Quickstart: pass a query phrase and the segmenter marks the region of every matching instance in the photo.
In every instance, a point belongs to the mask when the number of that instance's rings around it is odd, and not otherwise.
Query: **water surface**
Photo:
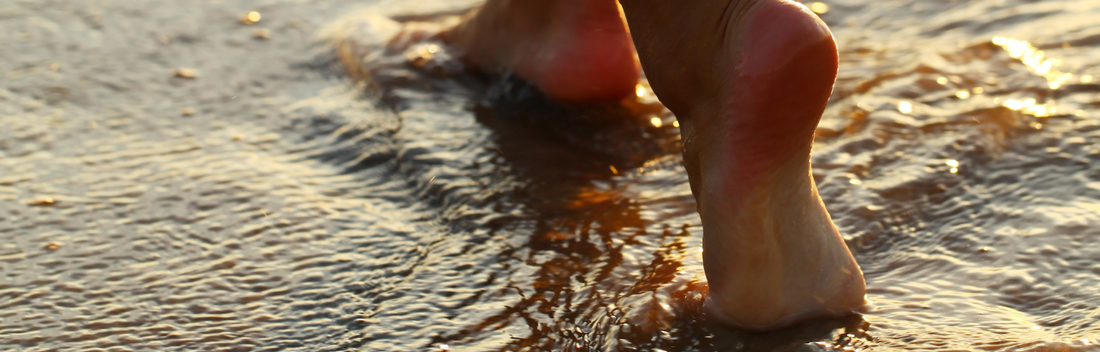
[[[754,334],[712,325],[698,309],[706,288],[700,253],[702,229],[680,160],[675,121],[645,89],[636,103],[566,108],[547,102],[515,79],[469,72],[445,47],[367,59],[368,83],[345,71],[332,47],[314,41],[317,31],[357,8],[417,15],[463,8],[467,3],[212,0],[186,4],[146,1],[0,2],[0,194],[0,349],[23,351],[82,350],[520,351],[563,350],[1091,350],[1100,340],[1100,243],[1100,169],[1091,163],[1100,157],[1100,1],[902,0],[897,1],[835,0],[822,15],[837,36],[842,64],[834,95],[818,130],[812,163],[822,197],[865,273],[873,308],[860,316],[811,323],[776,333]],[[261,22],[244,26],[237,18],[250,10],[263,13]],[[179,67],[196,68],[196,78],[172,77]],[[270,30],[268,39],[257,38],[257,28]]]

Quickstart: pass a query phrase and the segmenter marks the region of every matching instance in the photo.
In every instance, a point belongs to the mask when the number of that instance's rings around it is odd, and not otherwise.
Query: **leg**
[[[829,29],[811,12],[790,0],[711,0],[694,2],[689,6],[668,0],[621,0],[641,62],[656,95],[679,118],[683,135],[685,164],[704,224],[704,265],[709,284],[708,308],[712,316],[733,325],[754,329],[769,329],[789,325],[810,317],[845,314],[864,304],[865,285],[861,271],[837,231],[816,190],[808,162],[813,132],[828,101],[837,68],[837,50]]]

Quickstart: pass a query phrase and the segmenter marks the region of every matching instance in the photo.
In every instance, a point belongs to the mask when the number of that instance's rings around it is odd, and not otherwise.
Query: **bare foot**
[[[634,92],[639,79],[640,68],[625,24],[616,0],[490,0],[472,17],[444,36],[448,42],[466,51],[467,58],[483,68],[507,69],[535,85],[545,94],[558,101],[579,102],[620,99]]]
[[[416,21],[398,22],[378,15],[364,14],[347,19],[323,31],[322,37],[336,46],[347,68],[355,76],[362,68],[362,60],[369,60],[372,56],[402,53],[422,41],[441,41],[460,49],[468,61],[481,68],[493,71],[509,71],[526,80],[552,99],[562,102],[589,102],[621,99],[634,93],[640,77],[640,68],[627,28],[616,0],[490,0],[481,7],[463,16],[446,16],[431,22]]]
[[[813,317],[847,314],[865,304],[865,283],[860,270],[823,205],[810,172],[809,156],[813,132],[827,103],[837,71],[836,44],[824,23],[801,5],[788,0],[731,0],[684,3],[660,0],[621,0],[640,58],[654,92],[680,120],[685,164],[704,224],[704,265],[710,288],[707,305],[712,318],[747,329],[764,330],[788,326]]]

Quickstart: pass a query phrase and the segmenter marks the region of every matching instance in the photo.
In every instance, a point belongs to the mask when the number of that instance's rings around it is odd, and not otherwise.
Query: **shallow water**
[[[350,10],[366,6],[394,13],[447,11],[467,4],[339,1],[208,1],[186,5],[122,0],[69,2],[9,1],[0,4],[0,178],[0,350],[495,350],[1090,350],[1100,341],[1100,243],[1100,170],[1094,163],[1100,153],[1100,1],[830,1],[823,17],[834,30],[841,52],[840,79],[818,131],[812,162],[822,197],[866,274],[872,309],[857,317],[812,323],[767,335],[740,332],[709,324],[698,307],[706,286],[699,249],[702,230],[679,158],[674,121],[647,92],[628,106],[566,108],[547,103],[517,81],[469,73],[443,49],[368,59],[372,84],[355,83],[328,46],[313,44],[314,34]],[[264,14],[257,25],[241,25],[236,17],[254,9]],[[198,78],[171,77],[177,67],[196,67]],[[271,30],[268,39],[254,39],[256,27]]]

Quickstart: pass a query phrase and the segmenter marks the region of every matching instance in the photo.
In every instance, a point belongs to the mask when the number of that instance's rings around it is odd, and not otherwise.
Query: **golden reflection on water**
[[[1038,104],[1034,98],[1029,98],[1020,100],[1010,99],[1006,100],[1002,105],[1014,111],[1020,111],[1026,114],[1041,118],[1049,116],[1056,113],[1057,109],[1052,103],[1044,104]]]
[[[907,101],[903,101],[898,104],[898,109],[901,113],[905,114],[909,114],[913,111],[911,103]]]
[[[1001,47],[1013,58],[1018,59],[1032,71],[1046,79],[1051,90],[1058,90],[1076,77],[1073,73],[1058,70],[1054,67],[1060,66],[1063,60],[1047,57],[1046,53],[1024,40],[998,36],[992,39],[992,43]],[[1038,104],[1036,100],[1032,98],[1018,100],[1014,99],[1008,99],[1002,105],[1012,110],[1021,112],[1037,117],[1047,117],[1057,114],[1057,109],[1053,102]],[[1094,78],[1090,75],[1081,75],[1077,80],[1082,83],[1091,83]]]
[[[1018,59],[1039,75],[1047,75],[1053,73],[1057,73],[1056,75],[1048,76],[1048,79],[1056,79],[1061,76],[1061,72],[1055,71],[1052,72],[1052,68],[1060,63],[1060,60],[1046,57],[1045,52],[1039,50],[1026,41],[1017,39],[997,36],[993,38],[992,42],[1007,51],[1011,57]]]

